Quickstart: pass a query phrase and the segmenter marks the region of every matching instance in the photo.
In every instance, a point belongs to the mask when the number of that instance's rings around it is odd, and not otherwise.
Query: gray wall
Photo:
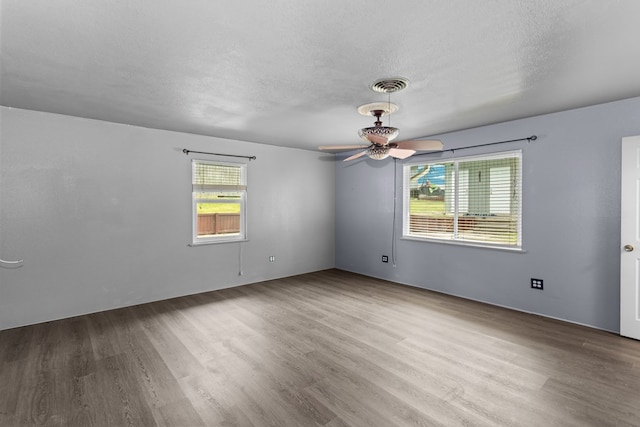
[[[435,136],[444,142],[446,149],[538,135],[537,141],[458,151],[457,156],[496,152],[519,148],[523,149],[523,246],[526,253],[512,253],[490,249],[401,240],[402,184],[402,162],[367,160],[336,164],[336,267],[397,282],[434,290],[613,331],[619,331],[620,193],[620,167],[621,137],[640,134],[640,97],[627,100]],[[545,290],[530,290],[531,277],[544,279]],[[393,238],[394,216],[394,167],[397,190],[395,248]],[[381,263],[381,254],[391,255],[395,249],[396,265]]]
[[[620,187],[620,138],[640,134],[640,98],[611,103],[437,136],[450,148],[536,135],[536,143],[513,143],[498,147],[459,151],[460,156],[523,148],[523,243],[526,254],[401,240],[401,162],[387,161],[336,162],[334,207],[334,164],[318,153],[134,127],[77,118],[0,107],[0,258],[25,258],[25,266],[14,270],[0,269],[0,329],[328,268],[334,265],[333,229],[335,224],[335,264],[338,268],[611,330],[619,331]],[[240,244],[233,243],[190,248],[190,161],[180,148],[257,155],[249,170],[249,242],[242,244],[244,275],[239,277]],[[380,262],[381,254],[393,255],[394,177],[398,188],[395,249],[397,266]],[[528,288],[531,276],[545,279],[544,292]],[[268,255],[276,255],[277,263],[268,263]]]
[[[156,300],[334,267],[334,163],[319,153],[116,124],[52,114],[0,107],[0,259],[25,259],[24,267],[17,269],[0,269],[0,330],[12,327]],[[189,247],[191,228],[190,157],[181,152],[181,148],[258,156],[248,167],[248,242]],[[243,276],[238,275],[241,256],[243,260]],[[268,262],[269,255],[276,255],[276,263]]]

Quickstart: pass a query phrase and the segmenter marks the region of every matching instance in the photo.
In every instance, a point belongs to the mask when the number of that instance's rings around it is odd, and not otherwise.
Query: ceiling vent
[[[393,78],[388,78],[380,79],[375,82],[371,85],[371,89],[376,92],[383,93],[390,93],[399,91],[405,89],[408,85],[409,81],[407,79],[399,77],[395,77]]]

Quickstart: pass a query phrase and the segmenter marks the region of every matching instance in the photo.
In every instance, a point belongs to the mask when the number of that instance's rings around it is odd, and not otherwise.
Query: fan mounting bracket
[[[377,117],[379,112],[381,112],[380,116],[388,115],[394,113],[399,109],[398,105],[393,103],[383,102],[376,102],[362,105],[357,108],[358,113],[364,116],[368,116]]]

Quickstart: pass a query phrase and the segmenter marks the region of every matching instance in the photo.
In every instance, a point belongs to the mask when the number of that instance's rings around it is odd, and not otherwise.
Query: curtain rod
[[[207,152],[196,151],[185,149],[181,151],[187,155],[190,153],[194,153],[212,155],[229,157],[244,158],[251,160],[256,160],[256,156],[250,156],[236,155],[226,154]]]
[[[533,135],[529,137],[510,140],[481,144],[470,146],[448,149],[440,151],[434,151],[423,153],[416,153],[413,157],[422,155],[426,155],[438,153],[449,152],[454,152],[460,150],[472,148],[489,146],[507,143],[514,142],[522,141],[526,141],[531,142],[537,140],[537,135]]]

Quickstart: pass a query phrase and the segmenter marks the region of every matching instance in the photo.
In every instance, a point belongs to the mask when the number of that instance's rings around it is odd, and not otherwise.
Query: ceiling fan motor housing
[[[388,126],[382,126],[381,116],[385,114],[385,110],[379,109],[375,110],[370,110],[371,115],[375,116],[377,120],[374,123],[374,127],[367,127],[359,130],[358,135],[364,140],[368,142],[372,142],[369,136],[374,135],[386,138],[388,142],[392,140],[398,135],[399,131],[397,128]],[[381,144],[373,142],[376,146]]]
[[[358,131],[359,136],[364,140],[368,142],[372,141],[367,137],[370,135],[374,135],[386,138],[389,142],[398,136],[399,131],[396,127],[380,126],[375,126],[373,127],[369,127],[363,128]]]

